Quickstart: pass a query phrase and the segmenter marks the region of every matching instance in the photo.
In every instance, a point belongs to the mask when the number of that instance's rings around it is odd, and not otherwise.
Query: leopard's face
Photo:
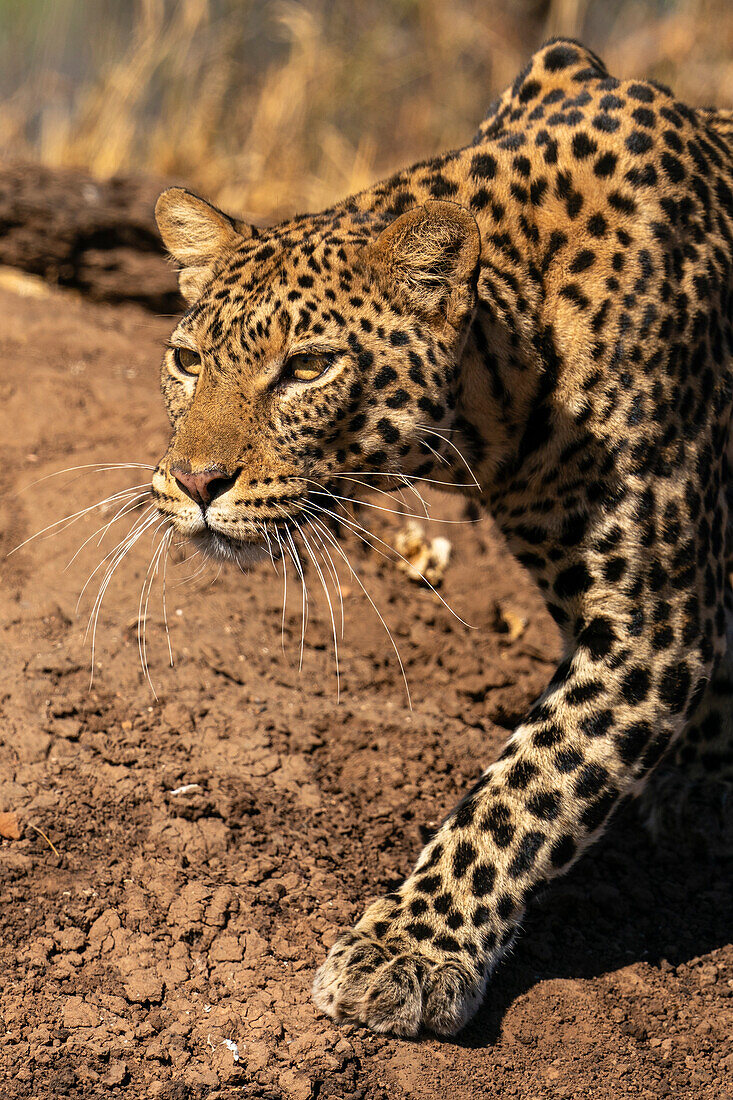
[[[405,475],[440,477],[441,426],[449,426],[455,405],[460,356],[471,309],[469,282],[429,284],[429,296],[416,303],[403,290],[394,267],[394,243],[387,239],[389,264],[385,270],[384,256],[361,239],[341,239],[300,228],[297,241],[276,231],[244,241],[241,235],[219,244],[213,265],[194,277],[198,284],[186,288],[194,303],[173,332],[162,366],[162,387],[173,429],[170,445],[153,475],[153,492],[158,508],[178,532],[212,554],[246,563],[290,530],[338,516],[337,497],[351,497],[357,484],[387,489]],[[438,227],[447,237],[446,214],[438,210]]]

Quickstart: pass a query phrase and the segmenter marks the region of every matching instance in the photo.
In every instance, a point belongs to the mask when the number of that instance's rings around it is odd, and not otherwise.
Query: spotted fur
[[[545,691],[506,745],[428,843],[402,887],[373,904],[332,949],[315,979],[314,1000],[329,1015],[409,1036],[422,1027],[453,1034],[471,1017],[534,892],[569,867],[598,836],[622,798],[639,793],[660,760],[730,775],[733,660],[726,640],[729,556],[728,463],[732,352],[733,132],[729,114],[689,108],[658,83],[611,78],[600,59],[574,41],[554,41],[540,50],[491,110],[471,145],[416,165],[326,211],[263,230],[243,226],[179,189],[163,193],[157,210],[163,238],[182,267],[181,286],[191,304],[172,340],[201,356],[195,378],[180,372],[170,351],[162,372],[174,437],[152,480],[160,511],[214,552],[240,558],[268,532],[311,522],[312,487],[348,471],[377,471],[385,488],[402,474],[432,478],[478,499],[494,515],[518,557],[535,578],[565,639],[565,656]],[[298,381],[297,354],[323,367],[316,377]],[[481,489],[468,486],[463,457],[476,474]]]

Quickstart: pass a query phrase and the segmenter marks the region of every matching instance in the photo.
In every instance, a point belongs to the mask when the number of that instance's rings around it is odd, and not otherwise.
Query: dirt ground
[[[157,378],[160,349],[171,322],[131,305],[102,305],[7,277],[0,280],[0,512],[2,671],[0,686],[0,811],[17,817],[19,838],[0,840],[0,1093],[4,1100],[65,1097],[191,1100],[239,1097],[349,1100],[676,1097],[722,1099],[733,1095],[733,978],[731,852],[709,850],[699,834],[673,835],[655,848],[630,810],[622,813],[601,845],[531,908],[518,947],[502,966],[475,1021],[456,1039],[397,1040],[320,1019],[309,998],[313,972],[336,936],[373,897],[394,887],[410,867],[425,837],[492,756],[551,674],[559,642],[539,599],[489,524],[443,526],[454,547],[442,593],[471,628],[378,555],[348,546],[363,581],[394,632],[412,692],[412,712],[391,644],[359,586],[342,573],[346,628],[340,647],[341,699],[337,704],[329,609],[313,595],[300,672],[301,595],[292,583],[281,638],[282,584],[269,563],[246,576],[234,571],[195,573],[197,561],[168,564],[167,605],[175,667],[169,667],[158,582],[149,601],[149,658],[156,699],[141,672],[136,635],[139,595],[152,547],[145,539],[123,562],[101,608],[90,688],[90,645],[83,637],[99,573],[75,610],[78,592],[112,541],[92,539],[67,568],[75,551],[114,511],[96,512],[50,538],[36,540],[5,560],[5,553],[48,524],[146,476],[145,471],[79,471],[27,485],[68,466],[156,460],[167,437]],[[443,497],[435,513],[457,519],[459,506]]]

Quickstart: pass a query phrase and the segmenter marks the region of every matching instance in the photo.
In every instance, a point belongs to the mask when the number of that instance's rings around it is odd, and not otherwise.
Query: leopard
[[[621,804],[652,796],[658,774],[733,779],[733,596],[729,579],[733,542],[730,477],[733,340],[733,112],[685,105],[657,81],[613,78],[597,54],[572,39],[555,39],[542,46],[491,108],[470,145],[421,161],[326,209],[265,227],[246,224],[179,186],[165,190],[155,206],[159,232],[177,268],[187,310],[173,331],[162,365],[162,388],[172,428],[169,446],[151,476],[159,515],[206,554],[244,567],[300,534],[327,549],[335,536],[323,520],[325,504],[344,497],[345,478],[371,472],[384,490],[424,478],[490,515],[539,590],[562,639],[562,657],[549,682],[502,749],[428,839],[403,884],[367,906],[354,927],[340,934],[314,977],[316,1008],[333,1019],[400,1036],[456,1034],[476,1014],[498,964],[513,944],[530,901],[596,842]]]

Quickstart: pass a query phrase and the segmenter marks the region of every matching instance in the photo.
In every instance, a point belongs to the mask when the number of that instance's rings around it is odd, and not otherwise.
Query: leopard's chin
[[[206,557],[212,560],[234,564],[241,569],[247,569],[266,560],[270,560],[270,553],[264,545],[256,542],[248,542],[230,537],[207,528],[202,532],[189,536],[190,543]]]

